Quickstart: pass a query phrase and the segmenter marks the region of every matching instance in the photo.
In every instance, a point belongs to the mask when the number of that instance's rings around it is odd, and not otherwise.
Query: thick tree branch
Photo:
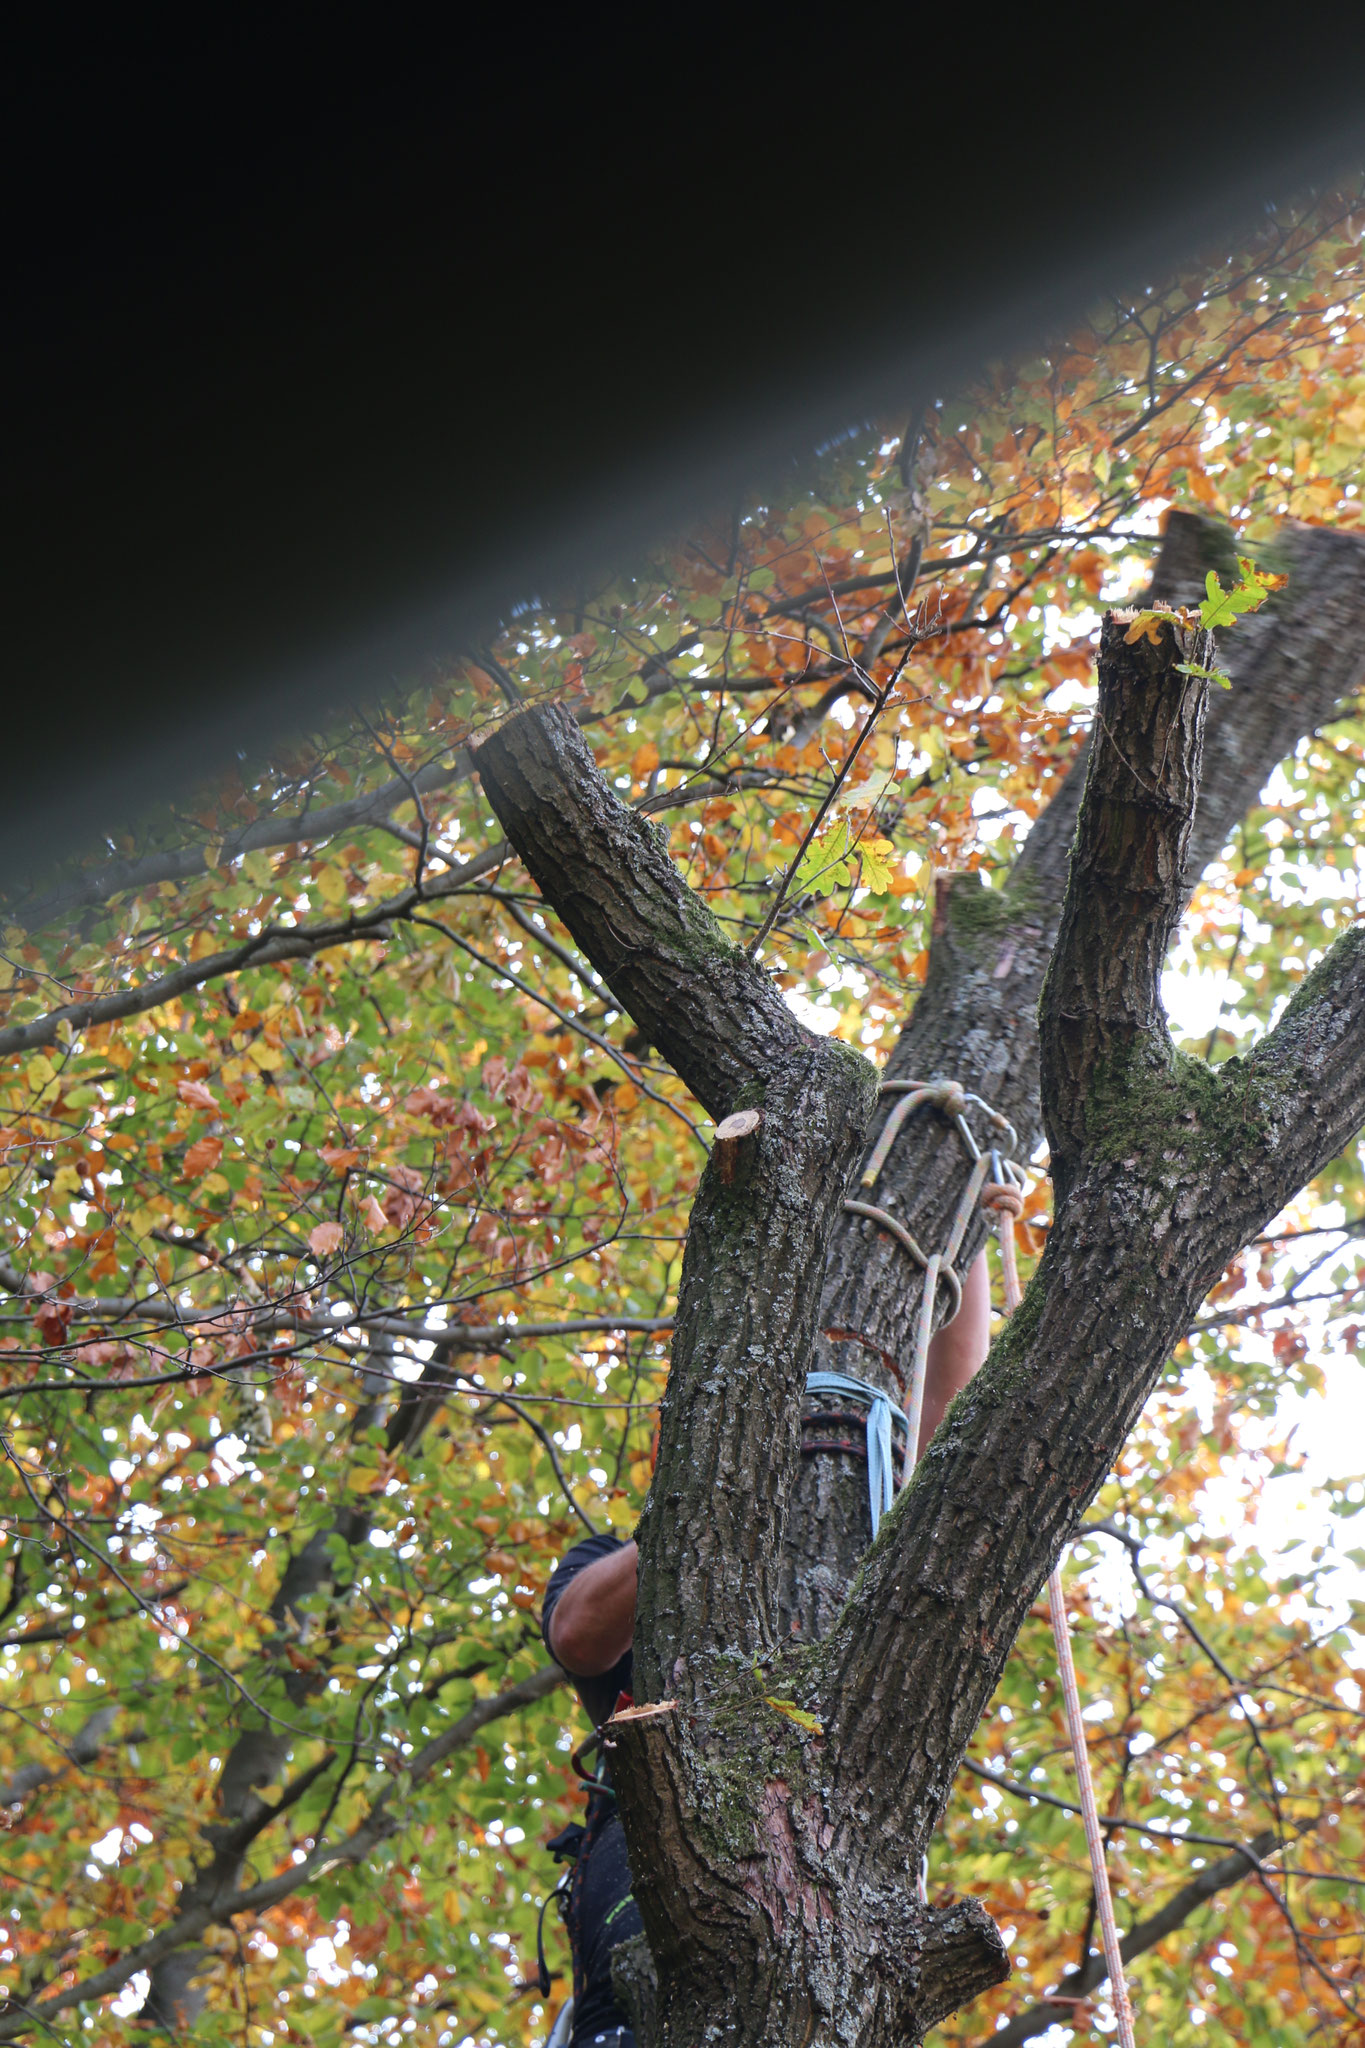
[[[488,800],[539,889],[639,1028],[717,1120],[728,1114],[744,1087],[765,1082],[778,1064],[808,1040],[770,978],[746,958],[681,878],[667,851],[666,839],[608,789],[573,718],[563,707],[553,706],[515,716],[478,747],[474,758]]]
[[[1054,1183],[1062,1200],[1071,1159],[1085,1139],[1092,1086],[1101,1062],[1144,1042],[1167,1042],[1159,978],[1181,906],[1182,881],[1199,784],[1208,685],[1180,673],[1180,665],[1211,666],[1211,636],[1166,622],[1128,644],[1129,614],[1110,614],[1103,627],[1099,659],[1098,744],[1093,744],[1072,858],[1072,876],[1042,997],[1041,1083]]]
[[[1029,1158],[1042,1136],[1038,1075],[1037,1004],[1057,929],[1089,753],[1087,743],[1033,828],[1005,886],[987,891],[967,873],[942,882],[936,902],[928,979],[891,1055],[887,1078],[956,1079],[1000,1108],[1020,1132],[1019,1158]],[[1271,773],[1301,736],[1331,718],[1365,683],[1365,535],[1290,525],[1285,531],[1273,565],[1288,572],[1289,585],[1221,642],[1218,661],[1232,676],[1232,689],[1214,691],[1206,716],[1203,777],[1188,848],[1185,883],[1220,851]],[[847,1216],[835,1230],[820,1318],[824,1366],[859,1373],[897,1394],[904,1384],[921,1290],[891,1237],[866,1221]],[[961,1192],[965,1162],[960,1142],[944,1120],[923,1113],[905,1128],[878,1180],[876,1199],[927,1247],[943,1244]],[[1171,514],[1148,596],[1180,605],[1202,595],[1207,569],[1227,572],[1236,550],[1226,529],[1199,515]],[[868,1540],[866,1510],[858,1511],[856,1476],[847,1475],[849,1539],[817,1569],[829,1585],[807,1608],[806,1626],[826,1626]],[[805,1517],[829,1512],[810,1490],[821,1483],[813,1460],[801,1480]],[[960,1277],[981,1249],[984,1220],[968,1229],[957,1262]]]
[[[1278,1845],[1274,1831],[1265,1831],[1246,1846],[1201,1870],[1174,1894],[1158,1912],[1135,1925],[1120,1943],[1124,1964],[1131,1963],[1174,1932],[1215,1895],[1253,1874]],[[1095,1951],[1081,1968],[1068,1971],[1057,1986],[1056,1995],[1030,2005],[987,2038],[990,2048],[1021,2048],[1021,2044],[1074,2017],[1073,2004],[1105,1981],[1104,1957]]]
[[[1252,1059],[1213,1070],[1173,1053],[1157,998],[1162,939],[1180,903],[1182,853],[1200,734],[1195,682],[1176,673],[1180,651],[1168,626],[1158,647],[1137,654],[1109,621],[1103,642],[1095,744],[1078,831],[1057,962],[1043,1009],[1044,1068],[1059,1204],[1044,1258],[1028,1294],[978,1378],[959,1399],[882,1530],[829,1644],[823,1710],[835,1729],[840,1785],[863,1788],[865,1825],[849,1853],[874,1853],[883,1830],[908,1830],[913,1849],[939,1820],[954,1770],[1037,1588],[1104,1477],[1197,1304],[1229,1259],[1365,1119],[1365,931],[1347,932]]]
[[[772,1647],[782,1529],[798,1452],[798,1417],[826,1246],[875,1096],[873,1071],[859,1055],[800,1026],[769,978],[732,944],[684,883],[654,832],[606,786],[572,717],[553,707],[516,716],[478,749],[475,759],[491,804],[545,897],[633,1019],[713,1113],[740,1112],[722,1125],[691,1219],[660,1438],[659,1466],[641,1527],[641,1593],[636,1635],[637,1689],[646,1700],[690,1689],[713,1652],[751,1656]]]

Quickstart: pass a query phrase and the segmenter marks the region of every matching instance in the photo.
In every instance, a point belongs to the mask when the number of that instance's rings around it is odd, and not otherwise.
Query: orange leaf
[[[357,1148],[340,1148],[323,1145],[317,1148],[319,1157],[335,1172],[340,1172],[356,1163],[361,1155]]]
[[[207,1136],[198,1140],[187,1149],[182,1166],[182,1179],[196,1179],[215,1168],[221,1159],[223,1148],[222,1140],[215,1136]]]
[[[384,1211],[375,1197],[371,1194],[361,1203],[359,1213],[367,1228],[375,1232],[381,1231],[386,1227],[387,1221]]]
[[[334,1252],[340,1248],[344,1236],[342,1225],[334,1220],[318,1224],[310,1233],[308,1240],[311,1249],[317,1257],[322,1258]]]
[[[217,1100],[210,1089],[201,1082],[190,1079],[182,1079],[177,1085],[177,1094],[181,1101],[192,1107],[210,1111],[218,1109]]]

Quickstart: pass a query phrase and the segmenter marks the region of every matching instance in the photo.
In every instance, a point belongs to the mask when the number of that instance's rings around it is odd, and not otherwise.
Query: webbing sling
[[[872,1536],[875,1541],[881,1516],[891,1507],[895,1491],[893,1429],[899,1424],[908,1444],[908,1425],[904,1413],[893,1405],[888,1395],[881,1389],[845,1374],[818,1370],[807,1375],[806,1393],[831,1393],[845,1396],[867,1410],[866,1445]]]

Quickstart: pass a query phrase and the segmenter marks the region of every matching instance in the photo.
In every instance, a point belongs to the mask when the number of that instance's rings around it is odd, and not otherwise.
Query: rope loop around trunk
[[[903,1471],[907,1479],[917,1459],[935,1304],[940,1279],[954,1296],[944,1328],[962,1307],[962,1283],[953,1266],[976,1208],[985,1208],[993,1218],[1000,1254],[1006,1315],[1013,1315],[1021,1299],[1013,1226],[1022,1215],[1027,1176],[1011,1155],[1018,1141],[1013,1126],[992,1106],[954,1081],[927,1082],[910,1080],[884,1082],[881,1093],[896,1097],[860,1178],[863,1190],[874,1188],[901,1131],[920,1106],[931,1107],[954,1126],[971,1165],[943,1250],[928,1254],[900,1221],[870,1201],[849,1198],[844,1209],[873,1222],[903,1248],[924,1272],[906,1409],[907,1445]],[[1069,1738],[1079,1792],[1104,1956],[1116,2014],[1119,2048],[1135,2048],[1134,2020],[1127,1988],[1088,1753],[1059,1560],[1048,1580],[1049,1607]],[[886,1462],[878,1467],[888,1507],[891,1499],[889,1404],[884,1396],[888,1413]],[[992,1133],[985,1150],[978,1144],[968,1118],[975,1107]],[[917,1888],[921,1902],[927,1903],[927,1855],[922,1861]],[[873,1412],[868,1410],[869,1486],[871,1491]],[[871,1511],[874,1537],[880,1520],[875,1495]],[[818,1380],[843,1380],[834,1375],[813,1375],[809,1385]]]

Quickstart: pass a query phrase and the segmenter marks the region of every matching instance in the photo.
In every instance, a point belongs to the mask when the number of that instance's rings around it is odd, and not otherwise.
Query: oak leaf
[[[319,1158],[335,1172],[339,1172],[357,1163],[361,1155],[359,1149],[352,1147],[336,1147],[321,1145],[317,1149]]]

